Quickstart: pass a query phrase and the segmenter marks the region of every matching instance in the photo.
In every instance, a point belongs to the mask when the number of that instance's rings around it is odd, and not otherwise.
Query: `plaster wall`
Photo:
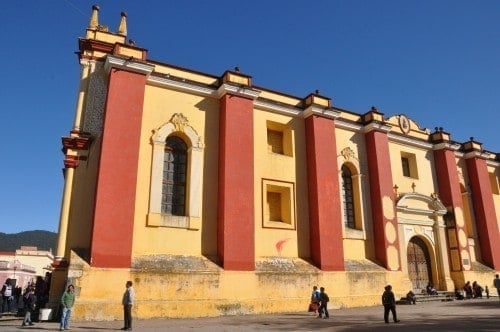
[[[216,234],[210,230],[216,229],[217,197],[217,160],[218,104],[217,100],[160,88],[155,86],[146,85],[139,155],[139,171],[137,181],[137,194],[135,214],[133,249],[133,256],[163,253],[189,255],[216,254]],[[151,187],[152,156],[153,148],[151,139],[154,131],[170,121],[177,112],[186,117],[190,125],[203,140],[204,147],[203,152],[203,184],[201,200],[202,212],[201,216],[191,217],[197,221],[201,228],[195,229],[178,228],[161,226],[155,227],[147,226],[147,217],[149,210],[149,198]]]
[[[308,221],[307,190],[306,184],[302,179],[306,178],[306,172],[304,136],[304,124],[302,119],[258,110],[254,111],[254,182],[255,194],[255,257],[267,257],[272,256],[295,257],[308,255],[309,241]],[[264,223],[263,210],[265,204],[264,200],[266,189],[263,179],[268,180],[277,185],[290,186],[293,191],[291,195],[293,220],[291,229],[280,228],[278,224],[274,227],[263,227]],[[267,132],[269,122],[276,125],[282,125],[284,130],[284,145],[292,145],[285,147],[289,154],[279,154],[268,151]]]
[[[429,195],[437,191],[436,175],[434,169],[434,159],[433,152],[434,151],[415,147],[408,145],[402,145],[398,143],[390,142],[389,145],[393,184],[398,186],[399,193],[415,192]],[[415,156],[414,160],[418,174],[412,175],[411,177],[405,176],[403,174],[401,159],[402,153],[410,154]],[[413,184],[415,184],[415,188],[411,188]]]

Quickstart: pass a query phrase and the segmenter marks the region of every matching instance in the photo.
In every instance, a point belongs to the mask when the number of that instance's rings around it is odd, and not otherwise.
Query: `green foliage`
[[[52,249],[54,253],[56,249],[57,239],[57,233],[41,230],[34,230],[32,231],[26,231],[14,234],[8,234],[0,232],[0,251],[4,251],[13,252],[17,249],[20,249],[21,246],[31,246],[36,247],[40,250],[48,250]]]

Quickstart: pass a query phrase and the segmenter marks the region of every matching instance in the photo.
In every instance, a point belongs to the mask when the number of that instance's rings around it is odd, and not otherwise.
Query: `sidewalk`
[[[398,318],[402,321],[397,324],[393,323],[385,324],[383,320],[383,306],[346,309],[336,309],[330,310],[330,319],[319,319],[310,312],[269,315],[228,316],[212,318],[184,319],[167,319],[133,320],[134,331],[229,331],[247,332],[254,331],[376,331],[400,329],[407,331],[500,331],[500,301],[496,298],[458,301],[417,303],[417,305],[397,305]],[[7,317],[3,316],[0,320],[0,331],[7,332],[25,330],[40,331],[55,331],[59,329],[59,324],[55,322],[41,322],[29,327],[21,327],[22,318],[13,316]],[[123,325],[123,321],[89,322],[79,322],[75,321],[71,324],[72,331],[119,331]]]

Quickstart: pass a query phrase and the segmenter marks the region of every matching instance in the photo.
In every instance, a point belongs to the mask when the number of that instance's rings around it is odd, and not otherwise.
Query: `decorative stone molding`
[[[98,62],[95,65],[88,78],[89,82],[85,100],[85,110],[83,116],[83,131],[89,133],[93,136],[101,136],[103,128],[103,117],[105,105],[107,97],[107,86],[108,84],[106,76],[104,74],[103,64]]]
[[[150,197],[150,203],[148,221],[148,226],[162,226],[193,229],[199,229],[198,221],[201,214],[202,187],[203,171],[203,150],[204,146],[203,139],[189,123],[188,119],[181,113],[175,113],[169,121],[154,131],[151,140],[153,147],[153,154]],[[189,172],[187,182],[186,202],[187,210],[186,216],[178,216],[162,215],[161,209],[163,170],[163,159],[166,141],[169,135],[182,132],[182,137],[187,140]]]

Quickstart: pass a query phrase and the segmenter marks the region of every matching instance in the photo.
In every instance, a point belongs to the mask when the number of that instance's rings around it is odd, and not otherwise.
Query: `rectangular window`
[[[267,133],[268,149],[269,152],[280,154],[283,154],[283,132],[275,130],[269,129],[267,129]]]
[[[410,177],[410,167],[408,158],[404,157],[401,158],[402,165],[403,175],[407,177]]]
[[[267,148],[269,153],[282,155],[287,156],[293,156],[293,132],[289,125],[275,122],[271,121],[266,121],[267,137]]]
[[[295,214],[294,191],[294,183],[262,179],[262,195],[263,227],[270,228],[295,229]]]
[[[282,222],[282,208],[281,199],[282,201],[281,193],[268,191],[267,194],[267,206],[269,210],[269,220],[272,221],[278,222]]]
[[[401,152],[401,161],[403,176],[408,177],[415,179],[418,179],[418,174],[417,163],[415,154],[413,154],[405,152]]]

